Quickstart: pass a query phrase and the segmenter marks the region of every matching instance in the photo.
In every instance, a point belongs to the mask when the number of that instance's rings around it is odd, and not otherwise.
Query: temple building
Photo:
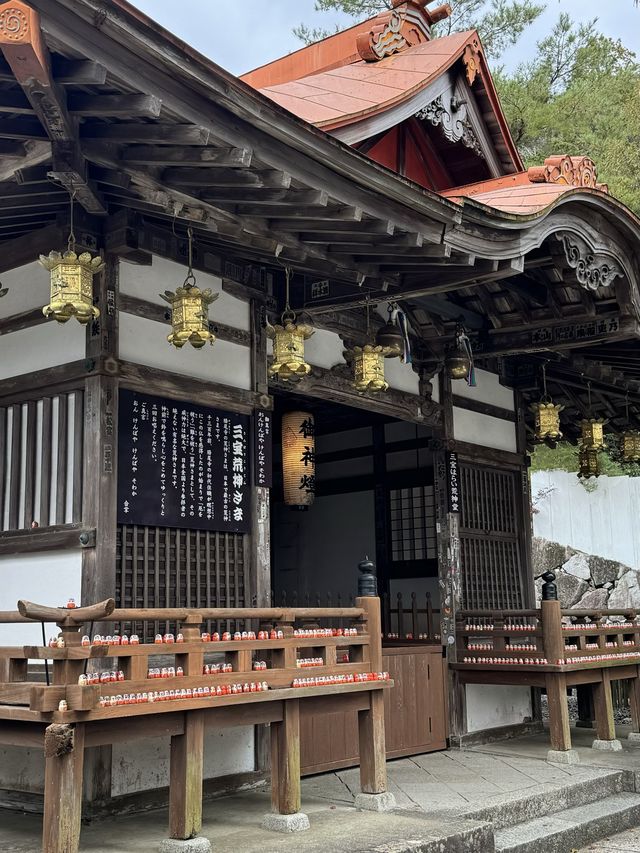
[[[603,186],[586,152],[564,151],[527,170],[510,134],[477,32],[432,36],[432,26],[450,15],[449,6],[407,0],[374,18],[236,78],[122,0],[10,0],[0,5],[0,609],[13,611],[19,598],[50,605],[115,599],[118,609],[348,605],[356,593],[359,562],[374,561],[383,607],[385,667],[396,681],[387,702],[387,755],[399,757],[540,726],[539,688],[467,677],[455,637],[458,611],[529,611],[535,607],[528,455],[536,441],[581,440],[582,474],[598,474],[599,429],[634,437],[640,418],[640,221]],[[88,750],[85,795],[91,805],[166,787],[167,737],[145,751],[121,742]],[[205,774],[212,792],[257,780],[264,769],[265,726],[208,731]],[[303,772],[311,773],[358,763],[355,710],[301,718]],[[44,782],[38,754],[1,745],[0,803],[40,801]],[[39,644],[40,626],[0,623],[2,645]]]

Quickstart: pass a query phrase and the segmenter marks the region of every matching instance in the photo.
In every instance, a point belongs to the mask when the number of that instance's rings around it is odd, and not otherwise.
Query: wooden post
[[[547,673],[545,680],[548,700],[550,737],[552,749],[558,751],[568,751],[572,748],[567,697],[566,675],[562,673]]]
[[[382,690],[375,690],[370,692],[370,708],[358,713],[360,762],[360,772],[361,792],[369,794],[386,793],[387,787],[384,705]],[[381,622],[380,599],[373,597],[358,597],[355,606],[364,608],[370,643],[369,651],[371,670],[377,672],[382,670]]]
[[[541,601],[541,615],[544,653],[549,665],[556,665],[559,660],[564,660],[565,654],[564,638],[562,632],[562,618],[560,601],[555,600]]]
[[[632,727],[631,731],[634,733],[640,733],[640,667],[636,667],[635,670],[636,676],[629,681],[630,688],[630,707],[632,722]]]
[[[43,834],[42,853],[78,853],[80,839],[83,778],[84,742],[84,724],[80,723],[75,725],[49,725],[45,731],[45,768]]]
[[[602,680],[592,685],[597,734],[598,740],[611,741],[616,739],[614,715],[612,697],[610,672],[606,669],[602,669],[601,674]]]
[[[185,840],[197,836],[202,826],[202,804],[204,741],[204,711],[186,711],[184,734],[171,737],[170,758],[170,782],[169,833],[171,838]]]
[[[301,805],[300,772],[300,716],[298,699],[288,699],[283,702],[283,720],[271,723],[272,810],[283,815],[289,815],[299,813]]]

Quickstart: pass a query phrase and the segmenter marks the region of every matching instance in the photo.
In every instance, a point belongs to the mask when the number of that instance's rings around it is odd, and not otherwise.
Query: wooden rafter
[[[18,29],[11,32],[0,27],[0,48],[24,94],[24,102],[37,116],[51,143],[53,158],[52,177],[70,190],[74,191],[79,202],[88,212],[102,214],[106,213],[103,203],[86,179],[86,164],[79,150],[76,123],[69,113],[64,92],[57,86],[52,76],[50,55],[41,31],[39,14],[20,0],[12,0],[1,5],[0,10],[10,11]],[[11,110],[20,114],[24,110]],[[12,97],[4,93],[2,98]]]

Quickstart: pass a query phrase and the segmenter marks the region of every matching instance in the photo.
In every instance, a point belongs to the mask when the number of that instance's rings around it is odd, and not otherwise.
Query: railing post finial
[[[376,570],[375,564],[366,556],[364,560],[360,562],[358,567],[360,574],[358,578],[358,597],[377,597],[377,580],[375,572]]]
[[[541,576],[544,582],[542,586],[542,601],[558,601],[558,592],[556,582],[555,584],[556,576],[555,571],[549,570]]]

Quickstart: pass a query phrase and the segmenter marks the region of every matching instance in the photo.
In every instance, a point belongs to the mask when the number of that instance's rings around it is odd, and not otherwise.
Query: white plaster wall
[[[525,687],[494,685],[466,685],[466,702],[467,732],[474,732],[497,727],[522,723],[532,718],[531,693],[530,689]]]
[[[250,348],[217,339],[214,345],[196,349],[188,345],[179,350],[169,344],[166,340],[171,328],[167,325],[133,315],[119,312],[119,354],[121,359],[182,375],[220,383],[247,390],[251,388],[251,371]]]
[[[113,746],[112,769],[112,796],[118,796],[169,786],[169,764],[170,738],[155,738],[132,742],[118,743]],[[249,772],[255,770],[254,745],[254,727],[238,727],[221,729],[206,729],[203,779],[211,779],[238,773]]]
[[[42,267],[37,261],[33,262],[3,273],[1,277],[3,287],[7,287],[9,291],[0,303],[0,317],[4,318],[43,306],[49,302],[50,292],[50,281],[49,272]]]
[[[462,441],[499,450],[517,452],[517,446],[516,427],[515,423],[467,410],[453,407],[454,435],[455,440]]]
[[[43,748],[1,747],[0,752],[0,789],[5,789],[37,793],[44,793],[44,752]]]
[[[335,366],[344,362],[344,357],[345,345],[338,335],[329,331],[321,329],[316,329],[314,333],[305,343],[305,358],[309,364],[319,367],[330,369]]]
[[[640,478],[600,476],[595,482],[591,481],[588,491],[575,473],[561,471],[543,471],[533,473],[531,477],[531,490],[535,512],[533,518],[534,535],[640,569],[640,530],[637,521],[640,510]]]
[[[500,384],[498,375],[476,368],[476,387],[471,387],[463,380],[452,382],[452,390],[455,395],[494,405],[511,411],[515,411],[515,400],[513,390]]]
[[[419,379],[418,375],[413,369],[411,365],[404,364],[399,358],[390,358],[385,360],[385,377],[391,388],[417,395],[419,394]]]
[[[15,610],[18,599],[24,599],[48,606],[58,606],[66,604],[69,597],[74,597],[80,603],[81,585],[81,551],[77,550],[0,557],[0,610]],[[41,628],[39,624],[0,624],[0,645],[38,645],[42,643]],[[57,633],[55,625],[47,625],[47,638],[50,634]]]
[[[86,353],[86,330],[74,320],[62,325],[52,320],[42,324],[0,336],[0,380],[83,359]],[[10,316],[4,304],[8,296],[0,300],[0,319]],[[49,300],[47,296],[42,304]]]
[[[119,285],[121,293],[133,296],[168,307],[159,294],[167,290],[173,291],[184,283],[187,271],[185,266],[158,256],[153,256],[151,266],[142,266],[121,262]],[[250,326],[249,303],[239,299],[223,291],[221,279],[207,273],[196,271],[196,285],[202,289],[209,289],[219,294],[218,299],[210,306],[209,315],[211,320],[216,320],[239,329],[249,330]]]

